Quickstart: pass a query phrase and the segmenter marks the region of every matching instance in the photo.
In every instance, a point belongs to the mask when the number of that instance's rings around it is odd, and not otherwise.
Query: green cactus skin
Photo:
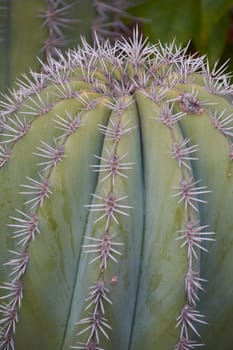
[[[0,184],[1,188],[0,211],[1,282],[0,295],[0,350],[50,350],[81,349],[92,350],[137,350],[141,349],[186,350],[201,348],[207,350],[231,350],[233,342],[232,328],[233,320],[232,276],[233,220],[231,216],[233,183],[233,108],[228,99],[233,90],[223,69],[215,67],[211,72],[203,57],[197,58],[186,55],[186,50],[170,45],[152,45],[143,41],[136,29],[133,39],[118,41],[113,46],[108,42],[90,47],[84,39],[82,47],[59,56],[58,60],[51,58],[43,66],[43,73],[27,78],[17,92],[13,92],[1,102],[0,165]]]

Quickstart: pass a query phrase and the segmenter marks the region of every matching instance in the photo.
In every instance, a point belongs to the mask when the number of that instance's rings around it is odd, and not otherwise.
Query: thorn
[[[181,182],[180,186],[175,186],[172,188],[177,189],[178,189],[178,193],[174,194],[173,197],[180,196],[181,196],[180,201],[179,199],[178,203],[184,202],[185,206],[185,210],[187,210],[188,206],[192,207],[198,213],[198,209],[196,205],[198,202],[203,203],[207,203],[206,201],[199,198],[197,196],[201,194],[205,194],[210,192],[212,191],[207,190],[205,186],[200,187],[196,187],[194,186],[202,180],[193,181],[193,179],[189,179],[188,181],[186,180],[181,180]]]
[[[215,128],[217,129],[223,134],[227,136],[233,136],[233,113],[228,115],[229,116],[224,116],[225,112],[225,110],[223,110],[218,116],[218,112],[213,113],[215,114],[210,114],[210,118]]]
[[[178,141],[173,141],[172,148],[172,153],[171,151],[172,158],[176,159],[180,167],[184,165],[187,169],[191,170],[191,166],[189,164],[190,161],[193,160],[198,160],[198,158],[190,156],[190,154],[191,154],[198,151],[198,145],[194,145],[187,147],[186,147],[188,143],[189,143],[191,139],[190,138],[186,138],[176,142]]]
[[[38,163],[37,165],[43,167],[42,171],[45,171],[52,168],[56,166],[57,163],[63,159],[64,155],[64,145],[60,144],[58,144],[56,140],[54,140],[55,146],[55,147],[50,146],[50,145],[43,141],[40,141],[42,145],[42,147],[37,147],[36,146],[37,150],[41,153],[33,152],[33,154],[41,157],[46,159],[46,161]]]
[[[192,307],[186,304],[183,308],[180,314],[177,318],[177,321],[176,328],[180,326],[181,326],[181,338],[189,339],[188,338],[188,331],[189,327],[199,338],[201,336],[193,324],[193,322],[195,322],[203,324],[208,324],[202,319],[205,317]]]
[[[18,239],[19,239],[18,243],[16,244],[21,245],[26,245],[35,238],[35,235],[40,233],[38,226],[39,222],[38,219],[38,215],[34,214],[29,215],[17,209],[16,210],[20,215],[21,216],[17,217],[10,216],[10,219],[14,220],[16,223],[12,224],[8,224],[8,226],[15,228],[15,231],[13,233],[13,238]]]
[[[92,171],[101,172],[108,172],[108,174],[102,178],[100,182],[102,182],[111,177],[113,185],[115,184],[115,178],[117,175],[125,178],[129,177],[120,171],[125,170],[127,170],[132,169],[132,165],[135,164],[131,162],[125,163],[121,162],[127,155],[129,153],[126,153],[120,157],[116,154],[115,153],[111,154],[106,148],[106,150],[108,157],[109,158],[100,157],[96,155],[93,156],[98,159],[103,163],[101,164],[95,165],[91,165],[91,167],[95,169]]]
[[[39,174],[41,181],[38,181],[33,179],[29,177],[25,177],[29,180],[30,185],[24,185],[22,184],[21,186],[29,190],[27,191],[20,192],[20,194],[34,196],[29,200],[24,203],[27,204],[32,204],[31,209],[32,209],[37,206],[42,206],[45,198],[48,198],[51,193],[49,182],[50,181],[46,178],[42,178],[41,174]]]
[[[152,118],[158,120],[167,126],[167,127],[171,128],[175,127],[173,125],[184,117],[185,113],[181,112],[175,113],[175,114],[173,113],[174,105],[175,104],[171,104],[170,106],[169,102],[165,102],[162,106],[160,110],[160,117]]]
[[[191,260],[193,254],[196,259],[198,259],[198,256],[195,250],[195,248],[197,248],[203,251],[207,252],[207,250],[202,244],[202,242],[207,241],[212,241],[214,240],[211,236],[215,234],[214,232],[203,232],[202,230],[208,227],[208,225],[200,226],[199,227],[198,221],[195,222],[189,221],[188,222],[183,230],[178,231],[178,232],[182,232],[184,234],[176,239],[178,240],[183,239],[184,241],[181,246],[181,248],[185,247],[187,244],[188,248],[188,256]]]
[[[131,206],[119,204],[120,201],[123,200],[129,196],[124,196],[117,199],[114,193],[112,192],[111,192],[106,195],[106,197],[96,196],[98,195],[93,194],[93,197],[99,199],[104,203],[96,203],[88,205],[85,205],[85,207],[88,207],[90,211],[100,212],[104,212],[104,214],[98,217],[94,222],[95,223],[99,222],[101,220],[106,218],[106,222],[105,229],[107,230],[112,219],[116,224],[120,224],[119,223],[115,215],[116,214],[120,214],[125,216],[129,216],[129,214],[123,210],[132,208]]]
[[[85,253],[95,253],[99,254],[88,263],[90,264],[98,260],[100,260],[100,270],[104,269],[105,271],[107,268],[107,263],[109,259],[115,262],[115,263],[119,263],[115,256],[116,255],[121,256],[119,255],[123,255],[117,250],[117,247],[121,246],[124,244],[119,242],[115,242],[114,243],[112,235],[111,237],[108,232],[105,232],[105,233],[102,238],[86,237],[89,241],[90,240],[94,242],[91,244],[82,245],[84,249],[85,247]]]

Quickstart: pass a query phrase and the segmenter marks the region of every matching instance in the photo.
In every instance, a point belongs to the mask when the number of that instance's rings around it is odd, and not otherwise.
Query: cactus
[[[41,67],[40,61],[45,62],[47,61],[48,56],[56,57],[56,50],[61,49],[65,50],[80,43],[80,36],[83,35],[91,43],[94,32],[98,32],[99,39],[105,40],[107,36],[114,41],[124,33],[128,35],[131,31],[128,27],[129,22],[143,22],[140,18],[134,16],[128,12],[135,4],[130,3],[126,0],[117,0],[107,1],[93,0],[87,0],[83,1],[77,0],[36,0],[32,1],[24,0],[0,0],[0,73],[1,77],[0,86],[1,91],[11,87],[16,79],[21,80],[20,74],[24,73],[30,69],[40,71]],[[41,60],[36,60],[37,56]]]
[[[93,48],[83,39],[82,46],[63,54],[58,52],[58,59],[49,57],[40,74],[32,73],[21,82],[18,91],[14,91],[1,102],[0,169],[1,198],[0,203],[0,227],[1,233],[0,350],[45,349],[122,350],[131,349],[187,350],[199,348],[210,350],[230,350],[233,342],[232,327],[233,319],[232,276],[233,222],[231,212],[232,205],[233,175],[233,109],[227,97],[233,92],[224,67],[210,69],[206,58],[187,55],[187,48],[176,47],[174,43],[152,45],[141,37],[136,28],[132,39],[122,39],[112,44],[108,41],[101,44],[97,36]]]

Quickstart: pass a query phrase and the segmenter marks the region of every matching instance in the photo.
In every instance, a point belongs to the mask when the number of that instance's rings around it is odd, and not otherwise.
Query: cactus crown
[[[201,346],[199,326],[207,322],[199,308],[199,294],[205,281],[200,261],[214,238],[212,230],[213,222],[205,222],[205,204],[212,190],[219,192],[223,183],[215,184],[217,177],[224,177],[225,185],[232,189],[231,171],[233,156],[233,111],[227,97],[233,92],[224,67],[210,69],[205,58],[187,54],[187,47],[182,49],[173,42],[169,45],[153,45],[142,39],[136,28],[132,39],[123,39],[112,45],[107,41],[101,44],[97,36],[94,49],[83,38],[82,47],[67,52],[65,56],[58,51],[58,60],[49,57],[40,74],[31,72],[30,76],[18,81],[19,91],[13,91],[1,101],[0,128],[0,158],[2,194],[9,194],[9,203],[2,203],[3,213],[11,218],[7,228],[9,236],[2,239],[2,245],[10,255],[3,271],[6,282],[2,283],[0,345],[1,350],[28,348],[38,331],[44,349],[138,349],[144,344],[149,349],[156,345],[163,349],[190,350]],[[143,316],[144,293],[152,305],[164,281],[158,284],[159,263],[167,284],[165,290],[175,290],[160,320],[158,307],[151,306],[155,319],[150,315]],[[227,175],[213,175],[214,180],[209,180],[214,165],[207,160],[205,137]],[[160,321],[166,331],[172,325],[172,330],[164,340],[157,328]],[[27,335],[26,327],[38,322]],[[229,229],[228,225],[222,232],[226,240]],[[53,337],[48,346],[48,327]],[[13,181],[11,189],[5,184],[6,180]],[[45,312],[51,306],[51,319]],[[65,306],[57,311],[61,299]],[[63,279],[67,282],[68,288],[60,284]],[[36,313],[37,307],[41,309],[42,317]],[[217,156],[217,147],[221,147],[221,154]],[[216,213],[216,207],[212,206],[213,217]],[[125,325],[124,317],[131,320]],[[53,254],[55,263],[49,261]],[[220,260],[217,256],[215,266]],[[56,26],[54,32],[60,32]]]

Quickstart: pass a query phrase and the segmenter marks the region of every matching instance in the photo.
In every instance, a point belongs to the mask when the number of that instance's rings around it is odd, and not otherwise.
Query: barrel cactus
[[[1,279],[0,298],[0,350],[44,349],[123,350],[130,349],[187,350],[199,348],[215,350],[231,350],[233,342],[233,276],[232,272],[233,228],[232,208],[233,204],[233,109],[230,99],[232,88],[224,67],[210,69],[204,57],[192,56],[173,43],[153,45],[143,40],[136,29],[132,39],[123,39],[112,45],[107,41],[101,44],[96,36],[94,48],[84,40],[81,46],[64,54],[59,53],[56,60],[50,57],[40,73],[32,73],[20,82],[18,91],[13,91],[1,101],[0,170]]]

